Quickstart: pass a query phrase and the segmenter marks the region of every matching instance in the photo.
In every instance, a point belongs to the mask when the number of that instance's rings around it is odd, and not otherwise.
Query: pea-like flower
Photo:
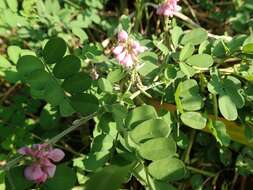
[[[140,44],[138,41],[131,39],[126,31],[123,30],[118,33],[118,45],[113,49],[113,53],[120,64],[124,66],[124,67],[131,68],[137,63],[137,57],[138,55],[146,50],[146,47],[140,45]]]
[[[181,7],[177,5],[177,4],[179,0],[165,0],[165,2],[159,5],[156,12],[157,12],[158,15],[162,15],[170,17],[173,17],[174,13],[179,11],[181,8]]]
[[[52,163],[61,161],[64,157],[65,156],[64,152],[60,149],[54,148],[51,146],[47,144],[36,144],[32,146],[32,148],[27,147],[23,147],[18,150],[19,153],[23,155],[30,156],[32,159],[32,164],[26,167],[24,171],[24,176],[25,176],[27,180],[33,181],[36,183],[41,183],[45,182],[48,178],[52,178],[54,176],[56,169],[56,165]]]

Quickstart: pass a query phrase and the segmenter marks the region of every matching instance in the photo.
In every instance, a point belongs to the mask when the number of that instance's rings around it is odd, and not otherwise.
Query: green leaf
[[[124,166],[117,166],[111,165],[113,166],[108,166],[97,172],[89,179],[85,185],[85,190],[118,190],[120,186],[126,179],[132,167],[132,165]]]
[[[179,27],[178,26],[174,27],[171,31],[171,34],[172,42],[175,47],[177,47],[181,36],[183,35],[183,30]]]
[[[175,66],[169,65],[167,65],[167,67],[164,72],[164,75],[167,80],[175,80],[177,76],[177,68],[176,70]]]
[[[9,46],[7,50],[8,55],[11,61],[16,64],[18,60],[22,50],[21,49],[20,47],[16,46]]]
[[[188,58],[194,53],[195,49],[194,45],[193,45],[190,43],[189,43],[185,45],[181,51],[179,56],[179,60],[182,61],[186,60]]]
[[[175,181],[183,178],[185,174],[186,173],[184,164],[181,160],[174,158],[166,158],[152,162],[148,167],[148,170],[151,176],[158,180]]]
[[[224,94],[220,96],[219,97],[218,101],[219,105],[219,109],[221,113],[224,117],[226,119],[230,121],[236,120],[238,116],[238,112],[237,111],[236,106],[229,96],[226,94]]]
[[[253,43],[249,43],[249,44],[244,45],[242,50],[244,54],[245,53],[248,54],[253,54]]]
[[[17,12],[18,8],[18,4],[17,0],[6,0],[6,2],[8,6],[13,12]]]
[[[195,112],[186,112],[184,113],[180,116],[180,117],[183,123],[188,126],[195,129],[201,129],[205,128],[207,121],[208,120],[199,113]]]
[[[65,54],[67,49],[67,46],[65,42],[62,38],[57,38],[59,37],[51,39],[50,39],[45,46],[43,50],[43,55],[44,59],[47,64],[53,64],[57,62],[61,61],[61,60]]]
[[[176,144],[172,137],[167,137],[169,138],[160,137],[162,138],[155,138],[147,141],[140,145],[139,149],[139,153],[144,159],[151,160],[159,160],[167,157],[171,157],[175,155],[176,153]]]
[[[123,30],[128,31],[130,30],[131,25],[131,21],[130,17],[126,15],[122,15],[120,18],[120,24]]]
[[[128,128],[133,128],[140,123],[146,120],[150,119],[157,118],[157,114],[155,109],[154,108],[154,107],[148,105],[144,105],[139,107],[138,107],[129,112],[129,114],[127,116],[125,123]]]
[[[70,105],[70,101],[68,99],[64,99],[59,105],[59,109],[60,109],[61,116],[65,117],[69,117],[70,116],[74,113],[75,113],[75,111],[71,104]]]
[[[60,79],[64,79],[69,77],[79,72],[81,66],[81,62],[79,58],[73,55],[67,55],[59,62],[54,66],[53,73],[56,77]]]
[[[45,190],[55,190],[56,186],[59,189],[64,190],[68,190],[72,189],[75,185],[76,181],[76,175],[74,171],[71,168],[64,165],[58,165],[56,168],[56,172],[53,178],[49,179],[43,184],[42,189]]]
[[[91,152],[97,152],[106,151],[110,150],[113,146],[113,138],[109,135],[102,134],[97,136],[96,136],[93,141],[92,143]]]
[[[203,100],[199,93],[199,87],[196,81],[197,80],[189,79],[183,82],[182,83],[180,92],[181,102],[182,105],[184,110],[192,111],[196,111],[201,109],[203,106],[204,105]]]
[[[119,81],[125,77],[126,75],[126,74],[123,69],[118,69],[114,70],[108,74],[107,79],[108,80],[112,83],[118,82]]]
[[[207,40],[208,36],[207,30],[206,32],[205,30],[201,28],[197,28],[195,29],[194,29],[188,33],[184,35],[181,41],[182,44],[185,45],[188,43],[192,43],[193,45],[197,45],[202,43],[203,41]]]
[[[21,77],[26,77],[31,73],[36,70],[44,70],[44,66],[41,60],[34,56],[30,55],[25,55],[20,58],[17,63],[17,70]]]
[[[45,88],[44,95],[45,100],[51,104],[51,105],[56,106],[60,104],[64,100],[65,96],[63,89],[62,89],[56,81],[52,80],[49,80]]]
[[[91,171],[95,171],[100,168],[103,167],[110,157],[109,158],[110,154],[110,151],[104,151],[100,152],[97,152],[89,153],[86,158],[85,157],[84,164],[85,170],[90,172]]]
[[[108,93],[112,93],[113,91],[113,87],[109,80],[108,80],[104,78],[100,78],[98,81],[98,85],[101,90]]]
[[[140,54],[138,58],[140,59],[141,66],[138,68],[138,72],[143,76],[147,76],[152,74],[155,70],[156,69],[158,68],[157,64],[158,60],[158,57],[156,53],[152,52],[149,52],[147,51],[145,52],[141,54]]]
[[[224,89],[227,95],[229,96],[236,106],[236,107],[240,109],[241,108],[245,105],[245,100],[243,96],[240,92],[242,90],[241,87],[241,82],[237,79],[231,76],[230,76],[225,79],[224,79],[223,83]]]
[[[190,66],[183,62],[180,62],[179,65],[182,72],[189,78],[195,75],[196,71],[193,67]]]
[[[187,64],[200,68],[208,68],[213,65],[214,61],[212,57],[213,56],[211,56],[207,54],[197,54],[195,55],[194,55],[188,58],[186,61]]]
[[[199,95],[199,87],[197,81],[193,79],[187,79],[189,80],[184,80],[186,81],[182,82],[180,93],[180,97],[187,97]]]
[[[218,71],[216,67],[215,70],[210,72],[211,76],[211,79],[209,83],[208,84],[208,91],[213,94],[215,95],[219,94],[223,94],[224,92],[220,77]]]
[[[2,69],[6,70],[4,69],[10,69],[8,68],[12,67],[12,65],[6,58],[1,55],[0,56],[0,67],[2,71]]]
[[[91,85],[91,79],[89,75],[85,73],[78,73],[64,80],[62,86],[67,92],[72,93],[79,93],[89,89]]]
[[[36,70],[32,72],[28,75],[27,76],[27,80],[28,82],[31,86],[33,88],[36,90],[43,90],[45,87],[48,81],[51,79],[49,73],[48,73],[44,70]]]
[[[130,133],[130,135],[135,142],[139,142],[153,138],[160,137],[166,137],[170,134],[171,130],[170,126],[164,121],[161,119],[151,119],[146,121],[145,121],[135,127]]]
[[[208,127],[216,139],[218,143],[219,142],[222,146],[229,146],[230,142],[230,137],[227,132],[225,124],[221,121],[209,121],[208,123]]]
[[[199,94],[195,94],[197,95],[186,96],[181,99],[181,102],[184,110],[191,111],[197,111],[201,109],[203,107],[204,103],[202,98]]]
[[[202,42],[199,47],[198,52],[200,54],[206,53],[210,51],[210,46],[211,46],[209,41],[207,40],[206,40]]]
[[[73,107],[76,111],[81,113],[85,115],[88,115],[93,113],[97,111],[99,107],[99,103],[97,98],[95,96],[88,94],[76,94],[71,97],[71,103]]]
[[[73,27],[72,30],[73,34],[74,34],[78,37],[80,38],[81,42],[85,42],[83,41],[88,40],[88,36],[85,31],[81,28],[77,27]]]
[[[27,180],[24,175],[24,171],[25,167],[24,166],[20,166],[18,167],[12,168],[9,172],[9,176],[12,181],[13,184],[15,189],[21,190],[25,190],[30,188],[33,184],[32,182]],[[9,184],[7,184],[7,187],[11,185]],[[11,189],[10,187],[9,189]]]
[[[157,180],[151,179],[150,180],[151,185],[153,189],[154,190],[177,190],[176,188],[171,185],[167,182]]]

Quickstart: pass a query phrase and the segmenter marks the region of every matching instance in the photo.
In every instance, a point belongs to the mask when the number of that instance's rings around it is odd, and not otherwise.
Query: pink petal
[[[23,147],[17,150],[19,151],[16,151],[20,154],[25,155],[30,155],[31,151],[31,148],[27,147]]]
[[[122,64],[126,66],[127,67],[132,67],[133,63],[133,59],[131,55],[129,54],[127,54],[122,62]]]
[[[54,175],[56,170],[56,166],[53,164],[49,166],[43,168],[50,178],[52,178]]]
[[[43,183],[47,180],[48,176],[46,173],[42,173],[44,174],[39,178],[36,180],[36,183]]]
[[[118,41],[122,42],[126,42],[128,38],[128,33],[125,31],[123,30],[119,32],[118,35]]]
[[[122,53],[117,56],[116,55],[116,59],[120,62],[125,58],[127,52],[125,51],[122,52]]]
[[[35,181],[43,176],[44,174],[40,166],[41,165],[35,164],[28,166],[25,168],[24,174],[26,178],[27,179],[33,181]]]
[[[61,161],[64,157],[65,155],[65,153],[60,149],[53,149],[53,150],[49,152],[48,158],[49,158],[54,161],[57,162]]]
[[[113,53],[116,55],[119,55],[121,52],[122,54],[122,52],[124,48],[122,45],[119,45],[113,49]]]

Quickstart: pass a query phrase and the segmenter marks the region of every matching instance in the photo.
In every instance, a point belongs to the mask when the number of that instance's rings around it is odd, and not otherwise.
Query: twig
[[[190,155],[191,151],[194,141],[196,131],[194,130],[192,130],[190,138],[190,142],[187,149],[185,156],[184,162],[187,164],[190,164]]]
[[[216,175],[216,173],[211,173],[213,172],[206,171],[199,169],[189,166],[186,166],[187,169],[196,173],[199,173],[203,175],[211,177],[215,177]]]
[[[191,28],[202,27],[196,23],[188,17],[185,15],[179,12],[175,12],[174,15],[178,18],[190,24],[191,26]],[[231,41],[232,39],[232,37],[228,36],[221,35],[223,36],[213,34],[208,32],[208,37],[216,39],[224,39],[228,41]]]
[[[153,88],[162,84],[164,84],[164,82],[157,82],[153,84],[152,85],[143,87],[142,89],[137,91],[129,97],[131,98],[129,99],[133,99],[132,100],[138,96],[140,93],[141,95],[141,93]]]
[[[183,0],[183,1],[188,7],[193,17],[197,23],[198,25],[199,23],[199,22],[194,10],[191,6],[189,2],[187,0]]]
[[[2,104],[9,96],[14,90],[15,92],[15,90],[18,85],[18,83],[16,83],[16,84],[12,86],[12,87],[7,90],[8,91],[4,93],[0,101],[0,104]]]

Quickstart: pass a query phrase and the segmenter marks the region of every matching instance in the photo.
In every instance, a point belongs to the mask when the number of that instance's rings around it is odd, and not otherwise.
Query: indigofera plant
[[[218,36],[201,27],[179,11],[178,0],[166,0],[157,6],[157,15],[149,14],[148,2],[136,0],[136,7],[140,7],[135,17],[125,15],[115,21],[100,22],[100,17],[96,19],[94,11],[103,7],[103,1],[95,0],[93,1],[66,1],[71,10],[81,9],[70,14],[77,22],[68,19],[68,11],[60,12],[67,15],[64,23],[70,20],[73,34],[79,37],[79,42],[62,32],[64,27],[69,33],[68,26],[64,25],[56,28],[43,44],[36,47],[36,51],[22,52],[16,55],[13,47],[9,49],[9,57],[15,64],[12,68],[16,78],[30,93],[29,98],[41,102],[38,108],[39,112],[38,125],[33,124],[31,139],[40,142],[30,147],[25,146],[16,151],[22,155],[6,163],[3,167],[6,172],[7,186],[10,189],[21,185],[20,190],[35,188],[51,190],[68,190],[78,188],[89,190],[115,190],[133,185],[137,189],[158,190],[183,189],[182,181],[200,182],[196,186],[208,183],[213,184],[226,169],[220,171],[215,167],[208,167],[213,162],[229,167],[237,167],[242,174],[251,173],[251,151],[245,152],[236,159],[236,166],[232,166],[232,151],[239,151],[240,146],[232,141],[245,142],[252,139],[252,102],[253,98],[252,71],[253,37],[243,34],[232,38],[228,36]],[[231,139],[224,121],[233,121],[244,129],[245,133]],[[93,35],[94,23],[102,25],[101,30],[107,29],[110,36],[102,34],[103,43],[96,42],[97,36]],[[145,11],[147,21],[150,15],[157,26],[148,28],[150,23],[137,26]],[[85,23],[87,15],[79,14],[82,10],[81,4],[88,9],[88,14],[95,17]],[[62,161],[65,156],[65,162],[57,166],[53,163]],[[83,24],[87,27],[88,36],[82,29]],[[210,131],[210,136],[201,131]],[[206,181],[202,180],[202,176],[207,176]],[[120,6],[124,6],[124,1],[120,1]],[[140,32],[133,29],[141,28]],[[18,177],[13,179],[16,172]],[[242,141],[243,136],[248,139]],[[24,146],[21,142],[18,147]],[[70,147],[74,144],[77,148]],[[91,9],[88,5],[94,5]]]

